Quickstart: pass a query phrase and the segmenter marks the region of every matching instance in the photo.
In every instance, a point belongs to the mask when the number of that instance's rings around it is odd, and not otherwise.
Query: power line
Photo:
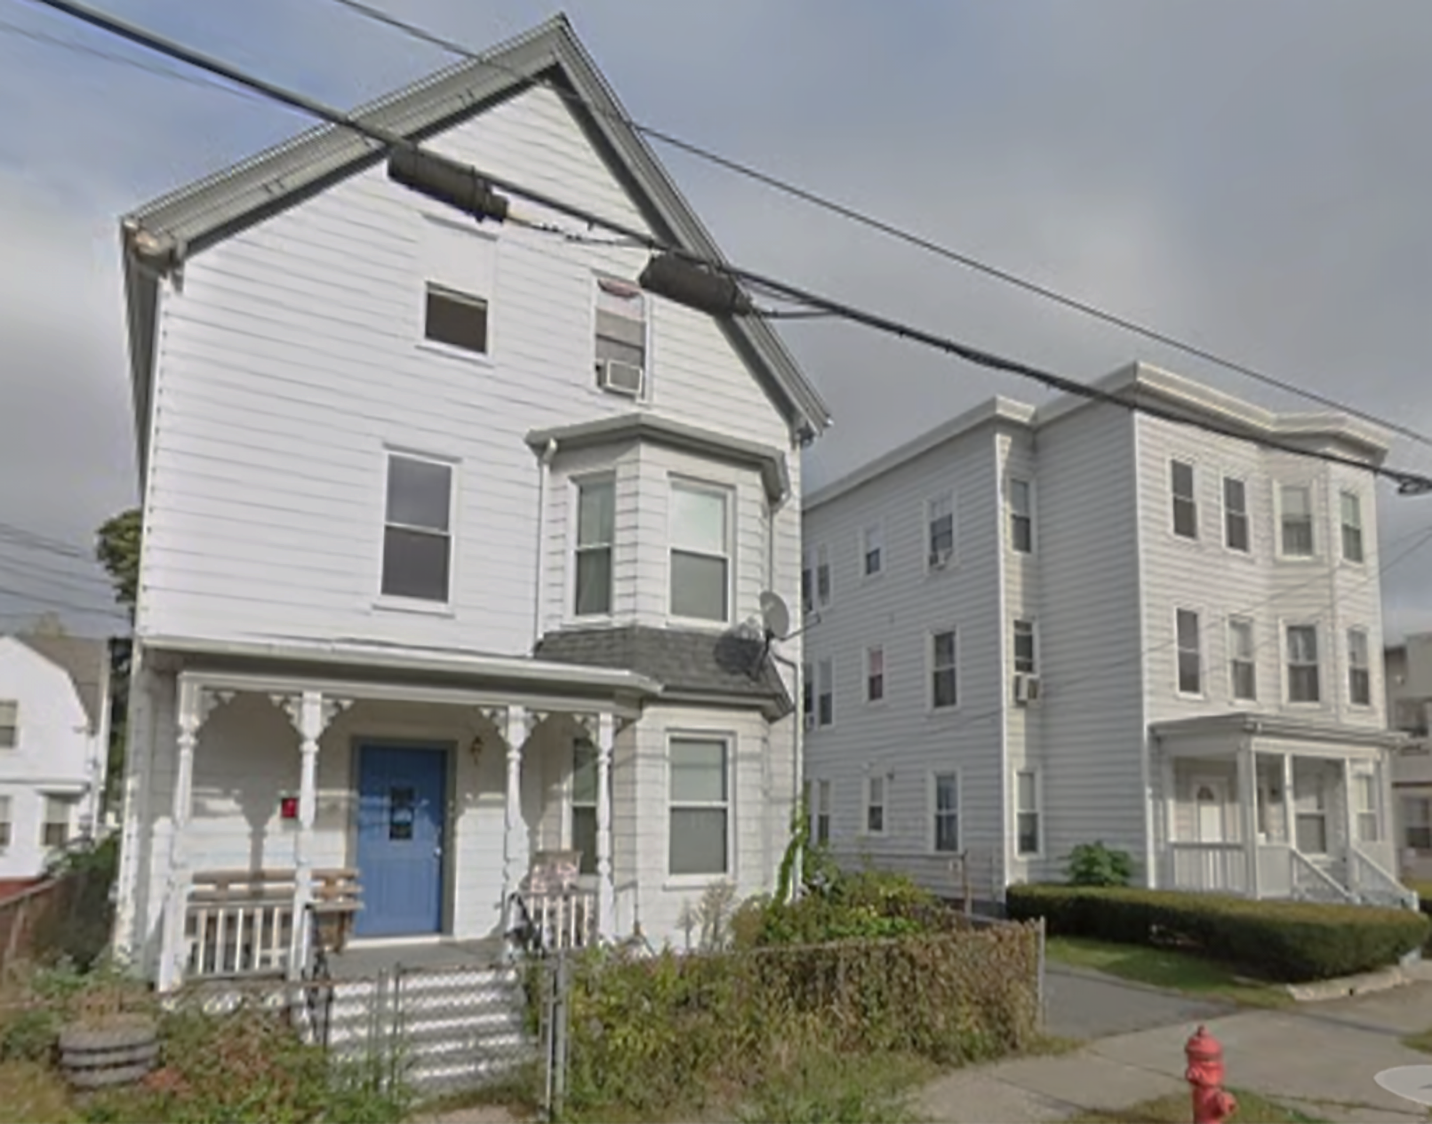
[[[478,188],[490,200],[492,187],[500,187],[564,216],[623,235],[638,244],[724,277],[767,289],[792,302],[819,309],[885,333],[929,346],[983,367],[1025,377],[1056,390],[1295,455],[1339,464],[1393,480],[1404,495],[1432,493],[1432,478],[1390,468],[1240,430],[1132,399],[1006,358],[908,324],[851,306],[729,263],[705,259],[680,247],[667,245],[648,234],[510,180],[454,162],[424,150],[411,139],[339,111],[323,103],[248,74],[232,66],[149,31],[69,0],[36,1],[165,55],[220,76],[288,106],[354,132],[411,157],[409,164],[461,182],[470,191]],[[500,200],[505,218],[506,201]]]
[[[26,592],[8,587],[0,587],[0,596],[9,596],[50,608],[79,613],[86,613],[104,616],[128,622],[122,613],[115,609],[104,609],[80,605],[73,602]],[[7,615],[23,615],[17,613]]]
[[[1404,425],[1342,403],[1330,397],[1296,385],[1241,362],[1223,357],[1209,350],[981,260],[747,164],[635,120],[623,113],[591,102],[543,78],[541,85],[561,98],[592,113],[612,119],[641,134],[799,200],[1083,314],[1282,391],[1371,422],[1431,448],[1432,438]],[[486,55],[359,0],[331,0],[353,12],[459,56],[530,81],[531,77]]]
[[[94,562],[94,557],[76,545],[31,531],[13,524],[0,521],[0,540],[10,541],[16,544],[88,562]]]
[[[112,593],[113,585],[96,575],[92,576],[57,572],[0,554],[0,572],[25,581],[34,581],[60,589],[86,595],[100,595],[108,588]],[[88,581],[78,580],[87,577]]]

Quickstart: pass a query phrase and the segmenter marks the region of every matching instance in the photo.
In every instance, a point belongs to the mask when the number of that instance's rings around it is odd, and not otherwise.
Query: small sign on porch
[[[282,792],[279,799],[279,812],[281,820],[297,820],[299,813],[299,795],[291,792]]]

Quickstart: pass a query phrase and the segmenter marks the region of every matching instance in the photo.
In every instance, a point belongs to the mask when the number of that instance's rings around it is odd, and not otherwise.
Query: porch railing
[[[1259,891],[1262,896],[1275,898],[1292,897],[1293,888],[1292,847],[1285,843],[1261,843],[1257,848],[1257,858],[1259,877]]]
[[[1172,857],[1174,889],[1186,891],[1244,894],[1249,893],[1248,860],[1244,846],[1239,843],[1209,843],[1175,842],[1170,845]]]
[[[1292,895],[1295,899],[1336,904],[1354,903],[1355,899],[1343,886],[1321,867],[1296,848],[1290,848],[1289,852],[1292,863]]]
[[[527,891],[519,894],[530,920],[540,937],[542,948],[549,950],[585,948],[595,943],[597,935],[597,893],[590,890],[576,888],[564,891],[560,890]]]
[[[1348,849],[1348,870],[1349,888],[1355,897],[1366,904],[1406,908],[1417,910],[1419,902],[1417,893],[1405,886],[1364,850],[1354,843]]]

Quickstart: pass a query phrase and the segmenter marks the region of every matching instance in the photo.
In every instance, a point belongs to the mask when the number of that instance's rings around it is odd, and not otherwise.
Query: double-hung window
[[[873,702],[883,701],[885,680],[883,646],[875,645],[866,648],[866,702]]]
[[[1348,630],[1347,637],[1348,656],[1349,698],[1353,705],[1366,707],[1372,705],[1368,633],[1365,629],[1354,628]]]
[[[1016,774],[1016,805],[1017,853],[1021,856],[1039,855],[1041,848],[1039,773],[1033,769],[1021,769]]]
[[[828,844],[830,836],[832,804],[831,782],[826,779],[817,779],[806,782],[806,812],[809,819],[811,840],[817,845],[822,846]]]
[[[1317,630],[1315,625],[1289,625],[1286,630],[1288,691],[1289,702],[1298,703],[1316,703],[1320,701],[1320,677]]]
[[[828,658],[818,661],[817,723],[821,726],[833,725],[833,661]]]
[[[470,354],[485,355],[491,350],[489,301],[492,291],[497,243],[492,237],[451,221],[430,217],[423,224],[420,253],[426,282],[422,312],[422,331],[425,341]]]
[[[613,570],[614,509],[615,487],[611,477],[577,482],[577,524],[574,597],[576,616],[609,614],[612,610]]]
[[[1377,781],[1374,773],[1360,773],[1353,776],[1355,793],[1356,825],[1358,842],[1373,843],[1379,840],[1379,826]]]
[[[810,722],[814,722],[814,697],[815,685],[812,665],[808,662],[802,662],[802,713]]]
[[[1198,519],[1195,489],[1195,472],[1193,464],[1173,459],[1170,463],[1170,478],[1173,530],[1175,535],[1190,539],[1198,538]]]
[[[686,737],[672,737],[669,746],[669,873],[673,875],[722,875],[727,873],[729,865],[730,812],[728,774],[728,748],[725,739]]]
[[[864,832],[871,835],[880,835],[886,831],[886,777],[882,775],[871,775],[865,778]]]
[[[675,617],[724,622],[729,617],[730,545],[729,494],[724,490],[709,486],[673,481],[671,489],[670,612]]]
[[[1027,620],[1014,620],[1013,625],[1013,659],[1015,673],[1032,674],[1036,673],[1036,647],[1034,622]]]
[[[639,285],[618,279],[602,277],[597,279],[595,334],[595,357],[599,384],[613,390],[641,393],[645,385],[646,355],[646,318],[645,295]]]
[[[444,462],[390,452],[387,461],[386,505],[381,590],[383,595],[443,603],[449,601],[452,544],[451,523],[453,465]]]
[[[1229,620],[1228,631],[1231,694],[1234,699],[1240,701],[1257,701],[1254,623],[1247,618],[1233,618]]]
[[[580,852],[579,873],[594,874],[597,868],[597,813],[598,789],[597,749],[587,737],[580,737],[575,740],[573,748],[572,781],[570,805],[570,848]]]
[[[1186,609],[1176,609],[1177,670],[1177,685],[1179,694],[1198,695],[1202,693],[1201,671],[1202,667],[1200,618],[1197,612]]]
[[[1354,492],[1345,491],[1340,494],[1340,507],[1342,550],[1344,560],[1355,563],[1361,563],[1365,560],[1360,496]]]
[[[816,596],[818,604],[822,607],[828,606],[831,600],[832,592],[832,580],[831,567],[828,547],[823,544],[816,548]]]
[[[1243,480],[1232,477],[1224,477],[1223,484],[1225,545],[1228,549],[1242,553],[1250,553],[1251,541],[1246,486]]]
[[[933,633],[931,638],[930,659],[930,706],[937,709],[957,706],[958,696],[957,671],[957,641],[955,629]]]
[[[953,491],[946,491],[927,500],[926,507],[927,542],[927,567],[936,568],[946,565],[953,557],[955,546],[955,501]]]
[[[0,795],[0,852],[11,845],[13,837],[13,809],[12,797],[8,795]]]
[[[1417,851],[1432,851],[1432,798],[1421,796],[1404,796],[1402,800],[1404,846]]]
[[[862,532],[862,572],[865,577],[874,577],[883,571],[883,527],[879,522],[865,527]]]
[[[954,853],[960,850],[961,837],[960,826],[960,789],[958,773],[936,773],[931,779],[932,787],[931,801],[932,807],[932,849],[937,852]]]
[[[18,715],[19,703],[14,700],[0,700],[0,749],[14,749],[18,743]]]
[[[801,600],[803,613],[810,613],[814,608],[814,570],[813,553],[808,547],[802,554],[801,589]]]
[[[1283,484],[1280,490],[1281,526],[1280,530],[1283,555],[1289,557],[1312,557],[1315,552],[1315,543],[1311,488],[1307,485]]]
[[[1031,553],[1033,548],[1032,510],[1032,490],[1030,482],[1023,479],[1014,478],[1009,481],[1009,511],[1011,546],[1014,551],[1020,553]]]
[[[47,795],[44,801],[44,818],[42,826],[41,843],[45,849],[63,848],[70,839],[72,811],[77,802],[72,798]]]

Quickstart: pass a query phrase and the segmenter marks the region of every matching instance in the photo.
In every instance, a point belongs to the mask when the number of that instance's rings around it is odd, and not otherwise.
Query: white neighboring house
[[[73,840],[98,831],[105,784],[110,725],[108,644],[105,640],[46,634],[29,633],[0,636],[0,879],[25,879],[41,875],[48,860]]]
[[[1432,714],[1432,632],[1409,635],[1401,644],[1387,647],[1385,654],[1387,713],[1392,727],[1406,734],[1410,741],[1398,754],[1393,767],[1393,783],[1396,799],[1396,835],[1403,876],[1424,881],[1432,879],[1432,741],[1429,737],[1429,718]]]
[[[514,899],[538,851],[580,850],[582,907],[568,935],[681,941],[680,913],[716,881],[747,895],[773,886],[799,784],[793,678],[800,643],[775,646],[793,666],[786,672],[746,630],[768,589],[794,603],[799,581],[800,448],[829,424],[823,402],[764,321],[712,319],[637,288],[648,254],[514,197],[514,210],[577,235],[475,222],[389,180],[381,154],[350,132],[323,126],[137,210],[121,223],[144,518],[116,944],[165,988],[206,972],[304,971],[310,947],[307,909],[319,877],[355,875],[362,892],[352,945],[494,943],[517,918]],[[461,63],[355,112],[428,147],[711,256],[720,252],[624,114],[567,23],[560,17],[489,52],[492,63]],[[260,883],[254,902],[226,898],[215,876]]]
[[[1372,474],[1067,395],[1038,408],[998,397],[807,496],[804,519],[806,608],[805,775],[816,828],[836,852],[906,869],[938,890],[998,902],[1010,883],[1062,879],[1073,846],[1099,841],[1132,854],[1139,885],[1262,896],[1404,901],[1394,877],[1390,800],[1391,749],[1403,739],[1385,730],[1377,508]],[[1378,465],[1388,449],[1386,435],[1342,416],[1279,416],[1176,375],[1136,363],[1099,380],[1102,387],[1179,412]]]

